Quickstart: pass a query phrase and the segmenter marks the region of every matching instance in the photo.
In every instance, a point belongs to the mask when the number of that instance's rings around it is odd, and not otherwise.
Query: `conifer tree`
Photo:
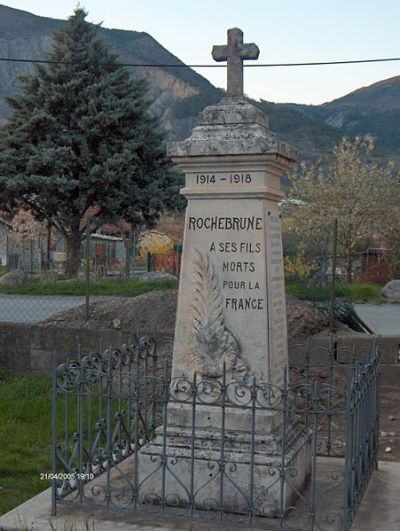
[[[38,220],[48,219],[65,237],[67,255],[66,274],[70,277],[77,276],[80,260],[80,243],[85,231],[84,219],[88,212],[101,220],[122,219],[132,222],[152,224],[162,209],[174,203],[177,190],[177,177],[166,154],[164,138],[157,119],[148,111],[150,103],[146,98],[147,87],[144,82],[130,79],[128,71],[117,64],[116,59],[97,35],[98,26],[86,22],[87,13],[78,6],[65,28],[55,33],[53,51],[48,55],[49,66],[34,65],[34,74],[23,76],[21,93],[8,99],[14,114],[0,132],[0,197],[3,202],[28,205]]]

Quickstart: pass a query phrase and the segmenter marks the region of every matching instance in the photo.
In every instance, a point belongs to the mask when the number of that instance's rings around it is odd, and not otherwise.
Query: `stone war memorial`
[[[142,499],[160,498],[162,484],[167,498],[178,504],[187,499],[191,481],[195,507],[212,508],[222,503],[225,511],[244,512],[248,511],[248,500],[242,493],[252,491],[255,513],[274,514],[279,508],[281,492],[275,460],[282,452],[282,415],[275,405],[281,398],[279,389],[283,386],[288,359],[281,225],[278,203],[283,197],[279,179],[295,159],[294,149],[276,139],[269,129],[267,116],[243,98],[243,60],[256,59],[259,52],[256,44],[244,44],[241,29],[228,30],[228,46],[214,46],[212,54],[216,61],[228,60],[227,96],[218,104],[205,108],[189,139],[172,145],[170,151],[173,161],[185,173],[186,185],[180,192],[188,199],[172,367],[171,399],[168,406],[168,425],[158,431],[157,439],[141,449],[140,460]],[[309,474],[309,433],[293,426],[290,430],[290,443],[284,447],[286,463],[298,472],[292,487],[285,485],[284,504],[292,503],[294,490],[301,491]],[[153,457],[163,453],[165,446],[175,464],[164,471]],[[252,413],[250,405],[252,385],[257,389]],[[194,377],[197,406],[192,405]]]
[[[173,529],[189,528],[194,518],[213,530],[220,521],[267,529],[349,531],[378,459],[380,344],[371,342],[365,351],[344,348],[332,337],[314,347],[307,341],[288,352],[281,222],[278,205],[283,196],[279,180],[295,160],[295,151],[270,132],[267,117],[243,96],[243,61],[257,59],[259,52],[255,44],[244,44],[241,29],[229,29],[227,45],[213,46],[212,57],[217,61],[227,61],[228,77],[227,95],[217,104],[204,108],[189,139],[170,145],[170,156],[185,175],[185,185],[181,192],[188,200],[173,347],[149,336],[120,338],[118,346],[83,354],[79,344],[77,358],[54,366],[52,438],[53,453],[51,511],[59,516],[82,505],[86,513],[110,520],[110,509],[119,511],[116,518],[134,523],[143,517],[147,526],[171,516]]]

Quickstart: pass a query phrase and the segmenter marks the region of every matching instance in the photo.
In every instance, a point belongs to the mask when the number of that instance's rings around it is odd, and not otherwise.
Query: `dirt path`
[[[400,461],[400,381],[398,386],[382,386],[381,391],[381,400],[380,405],[381,409],[380,414],[380,429],[379,452],[379,457],[381,460],[394,461]],[[384,450],[390,448],[391,452]]]

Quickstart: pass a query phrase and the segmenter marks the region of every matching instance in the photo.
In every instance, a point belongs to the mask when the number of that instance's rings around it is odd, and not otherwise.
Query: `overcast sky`
[[[188,64],[211,63],[211,49],[213,45],[225,43],[227,28],[241,27],[246,42],[255,42],[260,48],[259,62],[266,63],[325,61],[391,57],[400,57],[400,0],[231,0],[80,0],[89,13],[88,20],[96,23],[103,22],[104,27],[147,32],[172,53]],[[245,70],[245,93],[254,98],[277,102],[290,102],[319,104],[337,98],[363,86],[400,74],[400,61],[378,64],[282,68],[249,68]],[[73,12],[77,0],[0,0],[2,4],[43,16],[65,19]],[[214,84],[226,88],[226,69],[203,69],[196,69]]]

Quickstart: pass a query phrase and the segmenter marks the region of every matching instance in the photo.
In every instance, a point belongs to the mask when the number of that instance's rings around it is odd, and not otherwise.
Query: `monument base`
[[[141,448],[139,458],[139,499],[141,503],[155,505],[164,503],[169,506],[245,514],[252,513],[259,516],[277,516],[279,512],[292,505],[307,483],[311,468],[310,432],[303,427],[298,426],[292,429],[288,435],[288,440],[283,453],[281,441],[274,435],[261,435],[237,431],[226,431],[223,436],[221,429],[209,428],[181,428],[175,427],[159,428],[155,439]]]

